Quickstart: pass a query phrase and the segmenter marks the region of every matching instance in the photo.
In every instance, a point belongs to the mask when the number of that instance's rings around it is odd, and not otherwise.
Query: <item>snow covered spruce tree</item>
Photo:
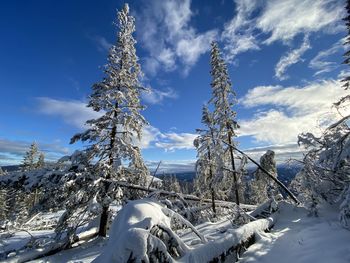
[[[4,171],[3,170],[0,166],[0,176],[6,175],[6,172]]]
[[[37,165],[39,150],[38,152],[38,147],[35,141],[30,146],[29,150],[26,153],[23,160],[22,165],[22,171],[29,171],[35,169]]]
[[[194,141],[194,145],[197,150],[196,175],[196,190],[200,196],[207,197],[207,195],[210,195],[212,202],[212,209],[215,215],[216,212],[215,203],[215,195],[217,184],[220,181],[218,177],[222,174],[222,165],[221,151],[220,142],[217,141],[218,132],[213,122],[213,115],[209,111],[208,107],[205,104],[202,111],[202,122],[206,129],[196,129],[199,135]]]
[[[232,145],[234,144],[233,137],[236,137],[235,131],[239,126],[235,119],[236,113],[232,108],[236,101],[236,96],[231,83],[226,64],[222,57],[217,43],[214,41],[211,45],[211,72],[212,80],[211,84],[212,90],[212,97],[209,102],[213,104],[214,108],[213,115],[213,123],[217,126],[218,134],[218,139],[222,148],[222,152],[229,153],[229,157],[226,159],[230,162],[233,178],[233,183],[232,187],[235,194],[235,201],[239,206],[239,194],[237,173],[235,165],[234,154],[234,149],[226,144]]]
[[[36,168],[43,168],[45,165],[45,155],[42,153],[40,153],[38,159],[37,163],[36,164]]]
[[[148,171],[142,159],[137,142],[141,137],[142,128],[148,124],[140,112],[144,108],[140,102],[140,92],[143,88],[140,83],[140,78],[142,74],[134,46],[136,42],[132,35],[135,30],[135,21],[133,17],[129,15],[129,7],[126,3],[122,10],[118,12],[118,23],[119,31],[116,42],[110,49],[108,57],[108,62],[104,70],[105,76],[102,81],[93,85],[93,92],[87,105],[95,111],[103,113],[102,117],[86,121],[89,128],[87,131],[76,135],[71,139],[71,143],[78,141],[89,142],[89,146],[85,150],[90,159],[95,159],[97,162],[95,167],[98,167],[99,176],[102,181],[101,189],[99,189],[102,207],[102,211],[99,230],[99,235],[106,237],[109,205],[113,197],[113,181],[126,179],[133,182],[142,182],[148,173]],[[114,162],[129,163],[128,169],[124,169],[123,165],[116,166]]]
[[[254,180],[251,181],[251,186],[249,200],[254,204],[260,204],[262,203],[276,194],[276,190],[272,181],[262,170],[258,168],[254,173]],[[277,173],[276,162],[274,158],[275,154],[274,151],[268,150],[260,159],[260,165],[273,176],[277,178]]]
[[[181,193],[181,187],[179,182],[175,174],[171,175],[164,176],[163,181],[163,189],[166,191],[178,193]]]

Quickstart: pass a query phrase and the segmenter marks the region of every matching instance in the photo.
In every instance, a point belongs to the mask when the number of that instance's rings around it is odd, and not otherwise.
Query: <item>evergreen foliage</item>
[[[108,57],[108,62],[104,69],[105,76],[102,81],[93,85],[93,92],[87,105],[95,111],[103,113],[101,117],[87,121],[89,129],[82,133],[75,135],[71,140],[71,144],[77,141],[88,142],[89,144],[85,151],[88,160],[97,160],[94,168],[99,174],[100,179],[102,179],[103,185],[98,184],[99,190],[100,201],[103,207],[101,219],[100,231],[100,235],[106,236],[108,212],[109,203],[113,200],[113,190],[111,182],[118,180],[127,180],[134,183],[144,184],[149,173],[141,157],[140,148],[136,145],[141,138],[143,127],[148,124],[140,112],[144,108],[140,102],[140,92],[144,89],[140,82],[142,74],[136,53],[135,46],[136,40],[132,37],[135,30],[135,19],[129,15],[129,7],[126,3],[124,8],[118,12],[118,25],[119,31],[116,42],[110,49]],[[115,162],[128,163],[128,168],[126,169],[121,165],[115,169]]]
[[[249,200],[254,204],[261,204],[276,194],[276,190],[272,181],[262,170],[258,168],[254,173],[254,179],[250,183],[250,193]],[[276,162],[274,158],[275,154],[273,151],[269,150],[260,158],[260,165],[267,171],[271,174],[277,177],[277,171]]]
[[[222,142],[224,141],[231,145],[235,144],[232,138],[236,136],[235,130],[239,128],[239,126],[236,121],[236,113],[232,108],[236,102],[236,96],[234,90],[233,92],[231,81],[228,73],[227,66],[221,54],[217,43],[212,41],[211,48],[211,72],[212,80],[211,84],[212,90],[212,98],[208,101],[213,105],[214,109],[212,115],[212,122],[217,128],[217,139],[221,148],[221,152],[226,153],[222,157],[223,159],[221,163],[229,162],[231,167],[231,178],[233,175],[233,182],[231,186],[232,191],[235,193],[233,199],[239,205],[239,200],[238,177],[235,165],[235,158],[233,149]]]
[[[38,147],[35,141],[30,146],[29,150],[26,153],[23,160],[22,165],[22,171],[30,171],[36,168],[37,167],[38,155],[39,154]]]

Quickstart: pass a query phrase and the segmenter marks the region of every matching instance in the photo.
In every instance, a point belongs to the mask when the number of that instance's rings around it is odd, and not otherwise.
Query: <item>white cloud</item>
[[[161,133],[158,128],[156,128],[154,127],[150,125],[145,127],[144,128],[142,132],[142,137],[138,144],[141,149],[146,149],[152,147],[153,144],[156,140],[157,142],[160,135],[161,137]]]
[[[157,173],[160,174],[164,172],[169,173],[189,172],[193,172],[195,169],[195,165],[196,161],[194,160],[165,160],[167,161],[162,161],[160,165]],[[159,162],[160,161],[146,161],[146,165],[152,170],[155,170]]]
[[[336,0],[269,0],[263,10],[261,15],[257,20],[257,27],[265,33],[269,33],[270,37],[265,40],[266,45],[279,40],[286,42],[291,40],[300,33],[306,34],[324,29],[330,30],[332,26],[341,19],[343,11],[343,2]]]
[[[339,79],[343,79],[350,76],[350,70],[348,69],[346,70],[341,70],[337,77]]]
[[[113,45],[107,39],[101,36],[95,35],[88,35],[88,38],[92,40],[95,43],[98,50],[98,51],[103,52],[108,52],[110,48]]]
[[[262,86],[250,90],[240,101],[245,107],[269,106],[269,110],[259,112],[251,119],[240,120],[241,129],[239,131],[239,136],[251,136],[258,142],[265,142],[275,144],[283,144],[296,141],[299,133],[306,132],[312,132],[319,135],[324,126],[337,119],[336,110],[332,107],[333,103],[346,93],[340,86],[339,82],[331,80],[326,81],[311,83],[303,87]]]
[[[271,0],[262,1],[254,0],[249,1],[243,0],[235,0],[235,15],[224,27],[221,37],[224,43],[224,49],[226,52],[226,59],[232,63],[234,59],[238,54],[251,50],[259,50],[262,44],[270,44],[276,41],[281,41],[285,44],[290,44],[293,39],[300,34],[307,35],[321,30],[325,33],[335,33],[344,28],[341,19],[343,16],[344,9],[341,1],[333,0]]]
[[[59,100],[48,98],[38,98],[39,103],[38,108],[39,112],[46,115],[55,116],[62,118],[64,122],[81,130],[84,129],[84,125],[87,120],[100,117],[101,113],[94,112],[90,108],[86,107],[86,103],[79,101],[71,101]],[[154,147],[162,148],[167,151],[173,151],[179,149],[193,149],[193,140],[198,135],[189,133],[174,133],[176,132],[162,133],[158,128],[151,126],[145,126],[142,132],[143,134],[141,141],[136,143],[143,149]]]
[[[169,98],[174,99],[178,97],[178,96],[174,90],[170,88],[168,88],[164,90],[152,89],[150,89],[142,93],[142,98],[146,103],[153,104],[157,104],[161,103],[164,99]]]
[[[331,46],[329,49],[320,51],[309,63],[309,67],[317,71],[315,73],[314,75],[318,75],[323,73],[330,72],[334,70],[339,67],[339,62],[329,61],[325,60],[330,56],[344,49],[343,43],[342,39]]]
[[[167,71],[171,71],[175,69],[176,68],[175,61],[175,54],[172,50],[168,48],[164,48],[164,49],[160,51],[158,58],[158,60],[161,64],[165,66],[165,70]]]
[[[12,140],[0,138],[0,165],[6,165],[17,164],[21,162],[25,153],[28,151],[30,146],[32,142],[17,140]],[[69,153],[69,149],[60,145],[59,143],[49,143],[37,142],[39,150],[45,154],[45,159],[49,161],[55,161],[59,158]]]
[[[37,99],[39,101],[38,108],[39,112],[45,115],[54,116],[58,116],[62,118],[67,124],[71,125],[80,129],[83,129],[86,121],[90,119],[94,119],[100,117],[101,113],[93,111],[92,109],[87,107],[85,102],[74,100],[58,100],[46,97],[41,97]]]
[[[165,149],[167,151],[173,151],[177,149],[194,149],[193,143],[194,139],[198,136],[197,134],[187,133],[176,133],[172,132],[170,133],[166,133],[161,135],[161,140],[155,143],[157,147]]]
[[[224,49],[226,52],[226,60],[232,62],[235,57],[240,53],[250,50],[259,50],[258,42],[253,35],[254,26],[255,22],[251,16],[254,10],[259,6],[259,2],[255,0],[249,1],[240,0],[236,0],[236,14],[232,20],[225,25],[221,37],[224,42]]]
[[[176,53],[181,59],[185,66],[185,73],[187,74],[190,68],[198,61],[199,57],[205,53],[210,49],[210,45],[211,41],[215,39],[217,32],[212,30],[202,34],[196,36],[192,36],[188,38],[184,38],[179,40],[176,47]]]
[[[289,160],[290,158],[299,159],[302,157],[302,154],[305,150],[299,146],[296,142],[289,142],[291,143],[279,144],[269,145],[251,148],[245,149],[244,152],[250,156],[252,158],[258,162],[260,158],[267,150],[271,150],[275,152],[275,159],[277,163],[283,163]]]
[[[275,71],[275,76],[280,80],[284,80],[288,78],[288,77],[285,73],[288,67],[301,61],[301,57],[307,50],[311,48],[309,41],[308,36],[306,36],[303,41],[302,45],[298,48],[288,52],[286,55],[282,56],[278,63],[276,64]]]
[[[145,58],[145,67],[148,73],[152,74],[156,74],[158,70],[172,71],[176,69],[177,60],[184,65],[183,73],[187,73],[190,68],[196,63],[201,55],[209,50],[211,41],[217,36],[217,30],[212,30],[201,33],[199,33],[189,24],[193,14],[190,7],[191,0],[156,0],[154,1],[144,1],[143,5],[142,12],[136,14],[137,31],[140,36],[140,41],[143,47],[147,49],[149,53],[149,57]]]

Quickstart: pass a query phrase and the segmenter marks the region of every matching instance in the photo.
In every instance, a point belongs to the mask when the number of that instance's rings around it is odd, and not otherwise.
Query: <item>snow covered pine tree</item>
[[[42,153],[40,153],[38,159],[37,163],[36,164],[36,168],[43,168],[45,165],[45,155]]]
[[[239,206],[239,196],[237,174],[235,166],[234,155],[233,149],[222,142],[225,141],[230,145],[234,144],[232,138],[236,136],[235,131],[239,126],[235,120],[236,114],[232,109],[232,107],[236,101],[236,95],[232,89],[232,85],[228,73],[227,66],[221,55],[217,42],[212,42],[211,47],[211,70],[212,80],[211,84],[212,90],[212,98],[208,101],[214,105],[213,118],[213,123],[217,125],[218,133],[218,139],[220,140],[220,144],[223,150],[222,152],[226,152],[230,155],[228,159],[229,161],[230,159],[233,176],[233,183],[232,187],[235,193],[235,201]]]
[[[142,74],[134,46],[136,42],[132,35],[135,30],[135,18],[129,15],[129,7],[126,3],[122,10],[118,12],[118,22],[119,32],[117,38],[116,44],[109,49],[108,62],[104,70],[105,76],[103,80],[93,85],[93,92],[87,105],[95,111],[103,113],[100,118],[89,120],[86,124],[91,127],[86,131],[76,135],[71,139],[71,143],[81,140],[91,143],[85,150],[90,158],[97,161],[95,166],[99,168],[100,178],[103,182],[100,191],[102,207],[102,211],[99,229],[99,235],[106,236],[107,231],[108,213],[109,205],[111,201],[113,189],[113,181],[124,179],[125,170],[121,165],[115,169],[114,162],[129,162],[128,174],[134,177],[134,181],[140,182],[149,173],[142,159],[139,148],[136,144],[141,138],[142,128],[148,123],[139,112],[144,109],[139,100],[140,92],[143,88],[140,83],[140,78]]]
[[[39,152],[38,151],[38,147],[35,141],[30,146],[29,150],[27,151],[23,160],[22,167],[22,171],[28,171],[32,170],[36,168],[37,161]]]
[[[202,196],[206,197],[207,194],[210,194],[212,201],[212,209],[214,214],[216,213],[215,202],[215,193],[217,185],[219,181],[217,177],[222,174],[222,157],[220,143],[217,139],[218,132],[213,122],[213,117],[209,110],[205,104],[202,111],[202,122],[206,128],[205,130],[197,129],[197,131],[200,135],[194,140],[194,145],[196,148],[198,153],[197,155],[198,159],[196,163],[196,191]]]
[[[276,191],[272,181],[259,167],[254,173],[254,180],[250,181],[251,189],[250,196],[248,197],[253,204],[261,204],[276,194]],[[260,165],[267,171],[272,175],[277,178],[277,170],[274,151],[268,150],[260,159]]]

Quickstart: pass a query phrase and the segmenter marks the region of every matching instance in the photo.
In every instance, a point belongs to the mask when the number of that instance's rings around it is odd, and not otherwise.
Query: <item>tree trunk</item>
[[[210,189],[211,187],[212,203],[212,207],[214,215],[215,216],[216,216],[215,199],[215,191],[213,185],[213,178],[214,180],[213,176],[211,164],[211,156],[210,147],[208,146],[207,148],[208,152],[209,166],[209,170],[211,182],[210,185],[211,183]]]
[[[107,229],[109,213],[109,205],[107,204],[108,205],[103,205],[102,210],[98,234],[99,236],[106,237],[107,235]],[[117,130],[116,131],[116,126],[113,126],[111,131],[110,140],[110,151],[108,163],[111,166],[113,166],[114,159],[113,158],[113,153],[112,153],[114,146],[115,142],[115,138]],[[106,176],[106,181],[104,182],[105,194],[106,196],[110,185],[110,182],[108,181],[111,177],[109,173]]]
[[[108,216],[109,214],[109,206],[107,205],[102,207],[102,211],[101,215],[99,228],[98,235],[104,237],[108,236],[107,235]]]
[[[231,162],[233,174],[234,181],[235,193],[236,200],[235,200],[237,205],[239,205],[240,204],[239,200],[239,196],[237,180],[237,174],[236,174],[234,158],[233,149],[232,147],[229,147],[230,152]],[[228,139],[229,145],[232,145],[231,134],[229,127],[228,128]]]
[[[215,192],[213,188],[211,190],[212,204],[212,208],[214,215],[214,217],[216,217],[216,213],[215,200]]]

